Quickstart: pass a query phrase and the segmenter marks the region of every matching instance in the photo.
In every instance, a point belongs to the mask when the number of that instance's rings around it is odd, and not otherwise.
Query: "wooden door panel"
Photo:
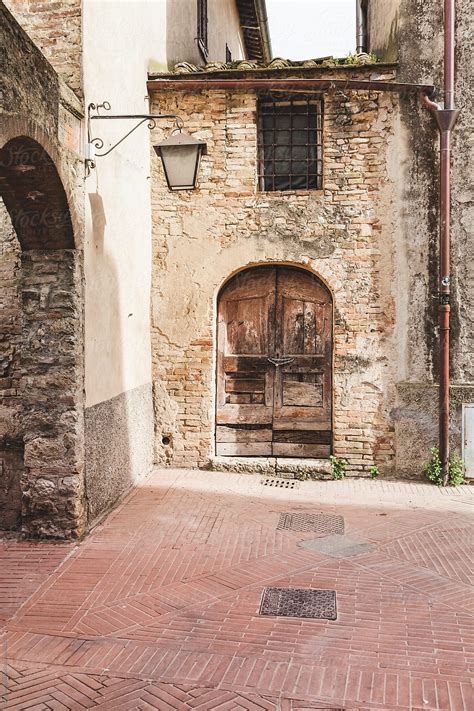
[[[236,355],[250,355],[254,354],[265,355],[268,349],[268,328],[267,299],[263,296],[250,298],[235,298],[227,301],[226,308],[226,334],[227,340],[226,353]]]
[[[231,426],[220,425],[216,427],[216,441],[219,443],[239,443],[262,442],[272,442],[272,428],[265,429],[258,427],[258,429],[244,428],[242,428]]]
[[[273,456],[297,458],[328,458],[331,452],[330,445],[319,445],[297,444],[283,444],[274,442],[272,450],[273,452]]]
[[[273,411],[272,407],[248,405],[244,405],[226,404],[225,407],[218,408],[217,413],[217,424],[239,424],[243,425],[250,424],[266,424],[270,428],[272,427]]]
[[[331,432],[332,428],[331,422],[325,417],[321,417],[320,419],[314,418],[309,419],[305,417],[301,418],[299,411],[295,408],[291,414],[287,416],[281,416],[277,419],[273,419],[273,431],[275,432],[279,430],[294,430],[322,432],[326,431]]]
[[[310,274],[292,269],[279,268],[277,275],[276,314],[276,329],[275,348],[277,355],[284,359],[275,372],[275,392],[273,426],[274,434],[274,456],[298,456],[302,457],[329,456],[331,443],[326,438],[331,431],[332,381],[332,303],[328,290]],[[295,432],[294,439],[282,442],[278,433],[286,430]],[[308,442],[307,432],[313,433],[313,437],[319,441]]]
[[[217,409],[216,418],[216,454],[232,456],[271,456],[274,382],[274,374],[268,360],[274,349],[275,269],[258,268],[238,275],[226,286],[219,300],[218,343]],[[249,431],[248,426],[264,426],[261,430]]]
[[[327,288],[311,274],[294,268],[277,266],[255,268],[238,275],[227,284],[219,299],[218,326],[216,450],[218,454],[233,456],[271,456],[306,457],[329,456],[331,440],[332,366],[332,300]]]
[[[216,454],[219,456],[236,456],[240,457],[251,456],[262,456],[267,457],[272,456],[272,441],[265,443],[252,442],[250,443],[216,443]]]
[[[281,396],[281,402],[282,406],[319,407],[323,406],[323,373],[319,372],[306,372],[282,372],[280,380],[282,389]]]
[[[279,443],[314,444],[323,444],[330,445],[331,441],[331,431],[311,430],[299,430],[295,429],[285,430],[279,430],[275,429],[273,432],[273,441]]]
[[[281,300],[282,321],[281,334],[281,355],[318,355],[324,357],[323,344],[327,325],[326,304],[322,302],[289,298],[282,295]]]

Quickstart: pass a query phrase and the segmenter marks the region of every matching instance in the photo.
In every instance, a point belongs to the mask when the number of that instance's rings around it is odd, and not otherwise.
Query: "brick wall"
[[[0,231],[0,305],[2,309],[0,325],[1,362],[0,389],[0,449],[3,453],[3,468],[0,477],[0,527],[19,528],[28,536],[75,537],[83,533],[86,521],[84,488],[83,367],[83,257],[79,247],[82,242],[83,224],[82,155],[71,137],[80,126],[80,103],[4,5],[0,3],[0,42],[6,49],[4,67],[4,101],[0,133],[0,160],[2,164]],[[28,6],[38,5],[38,12],[58,10],[58,3],[32,3]],[[39,20],[32,11],[30,21]]]
[[[22,521],[24,529],[31,535],[47,537],[74,537],[82,534],[85,522],[84,461],[84,429],[82,404],[83,380],[82,351],[82,305],[81,300],[82,254],[74,250],[31,250],[22,253],[22,290],[23,318],[20,392],[23,406],[24,448],[25,475],[22,481],[23,503]]]
[[[5,4],[20,24],[58,73],[73,90],[80,96],[82,92],[82,29],[81,0],[5,0]]]
[[[395,148],[394,137],[399,100],[379,93],[348,93],[325,97],[324,157],[324,190],[316,192],[261,193],[256,191],[256,94],[217,91],[156,93],[153,110],[177,112],[184,118],[187,131],[207,140],[208,156],[203,159],[199,189],[193,192],[171,193],[166,190],[160,164],[155,159],[153,174],[154,247],[152,301],[153,325],[152,333],[156,424],[156,460],[178,466],[202,465],[214,451],[215,344],[216,299],[219,288],[233,273],[249,265],[275,262],[304,266],[321,276],[333,292],[335,305],[334,420],[334,454],[348,458],[351,472],[367,471],[374,462],[389,472],[393,462],[393,429],[390,413],[394,400],[394,385],[397,362],[395,338],[394,273],[392,254],[394,199],[388,165]],[[157,130],[154,138],[160,139],[167,131]]]

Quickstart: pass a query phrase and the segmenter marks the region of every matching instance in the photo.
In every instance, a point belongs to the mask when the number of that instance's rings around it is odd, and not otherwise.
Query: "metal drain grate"
[[[336,602],[336,592],[332,590],[327,590],[299,588],[280,588],[270,587],[264,589],[259,614],[268,615],[304,618],[311,618],[333,620],[337,619]]]
[[[276,530],[287,530],[299,532],[313,532],[325,534],[333,534],[342,535],[344,532],[344,519],[341,515],[321,514],[295,513],[281,513],[278,525]]]
[[[277,488],[296,489],[299,484],[299,481],[290,479],[282,479],[274,478],[268,477],[270,478],[265,478],[261,479],[261,485],[265,486]]]

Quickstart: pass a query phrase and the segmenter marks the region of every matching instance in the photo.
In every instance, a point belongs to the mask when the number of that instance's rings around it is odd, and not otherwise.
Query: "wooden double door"
[[[216,451],[218,455],[241,456],[328,457],[331,450],[332,396],[332,298],[326,286],[312,274],[301,269],[284,266],[262,266],[241,272],[228,282],[220,294],[218,312]]]

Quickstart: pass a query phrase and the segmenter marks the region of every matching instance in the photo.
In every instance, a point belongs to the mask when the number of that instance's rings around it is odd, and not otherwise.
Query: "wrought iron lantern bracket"
[[[90,170],[96,167],[96,157],[103,157],[108,155],[145,122],[147,122],[148,129],[151,130],[156,127],[156,120],[163,119],[174,119],[177,129],[180,130],[185,124],[177,114],[132,114],[114,115],[101,113],[102,110],[107,112],[111,110],[111,105],[107,100],[99,104],[89,103],[87,110],[87,149],[85,161],[87,174],[90,174]],[[95,152],[104,148],[104,140],[99,137],[93,137],[92,130],[92,120],[138,120],[134,127],[130,130],[118,141],[105,151],[101,153]]]

